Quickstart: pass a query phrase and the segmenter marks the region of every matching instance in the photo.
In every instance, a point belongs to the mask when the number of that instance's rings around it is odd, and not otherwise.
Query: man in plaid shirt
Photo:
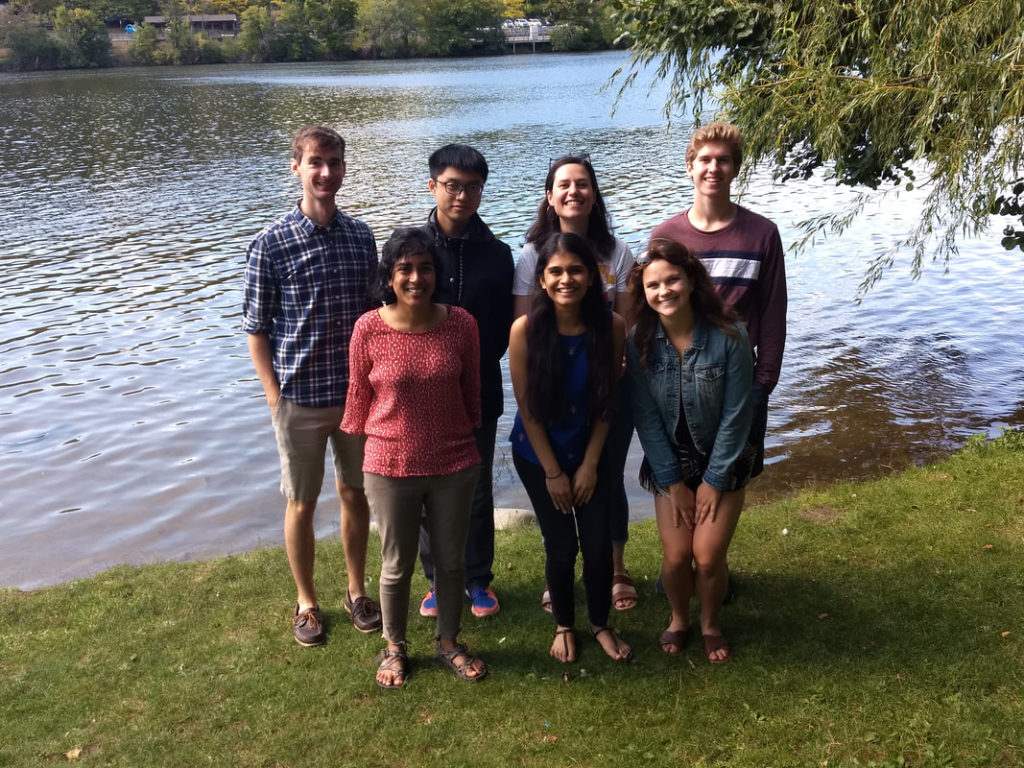
[[[377,249],[370,227],[338,210],[335,198],[345,176],[344,140],[333,128],[306,125],[293,137],[291,171],[301,180],[303,197],[291,211],[260,232],[248,247],[244,283],[243,328],[248,335],[248,350],[270,407],[281,463],[281,490],[286,499],[284,530],[285,546],[297,593],[292,626],[297,642],[308,647],[325,643],[322,616],[313,582],[315,550],[314,515],[323,480],[326,445],[331,442],[337,488],[341,504],[341,534],[345,552],[348,582],[344,604],[358,630],[368,632],[381,629],[380,607],[365,593],[364,579],[370,514],[362,479],[363,438],[340,432],[348,383],[349,340],[356,318],[373,307],[369,290],[377,275]]]

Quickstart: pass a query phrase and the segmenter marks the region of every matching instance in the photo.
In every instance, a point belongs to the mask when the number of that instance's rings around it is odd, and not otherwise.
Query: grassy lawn
[[[745,512],[730,556],[741,594],[722,616],[736,658],[728,665],[711,666],[693,643],[684,657],[666,657],[654,644],[668,617],[667,604],[652,589],[660,563],[654,523],[634,525],[626,556],[641,593],[639,607],[612,619],[636,653],[632,664],[614,664],[589,637],[580,642],[580,662],[563,668],[547,656],[553,626],[538,604],[543,581],[539,533],[532,527],[498,533],[495,587],[503,604],[500,615],[480,621],[465,613],[463,638],[490,663],[490,677],[478,684],[464,683],[431,661],[432,623],[414,616],[410,636],[414,675],[405,691],[379,691],[372,682],[380,637],[356,633],[342,610],[344,557],[337,542],[321,542],[316,572],[330,637],[326,647],[306,650],[293,642],[289,625],[294,589],[280,548],[206,562],[115,569],[90,579],[30,592],[0,591],[0,766],[289,766],[1024,766],[1024,439],[1015,433],[985,447],[979,441],[948,461],[868,483],[812,490]],[[370,574],[380,570],[372,540]],[[417,575],[414,596],[427,586]]]

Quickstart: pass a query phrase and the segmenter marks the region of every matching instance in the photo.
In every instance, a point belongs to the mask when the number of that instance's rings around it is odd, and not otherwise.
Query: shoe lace
[[[304,623],[314,630],[318,628],[319,624],[315,613],[311,608],[298,613],[293,620],[293,624],[297,626]]]
[[[372,603],[369,598],[362,597],[356,599],[353,609],[353,614],[361,614],[367,617],[371,617],[374,613]]]

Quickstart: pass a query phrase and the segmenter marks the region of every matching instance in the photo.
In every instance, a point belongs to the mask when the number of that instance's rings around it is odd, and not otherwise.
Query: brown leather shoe
[[[321,612],[318,606],[299,612],[299,604],[296,604],[293,619],[293,630],[296,641],[301,645],[309,647],[323,645],[326,640]]]
[[[353,624],[358,631],[366,633],[382,629],[382,617],[380,608],[371,598],[364,596],[352,600],[347,589],[344,604],[345,609],[351,614]]]

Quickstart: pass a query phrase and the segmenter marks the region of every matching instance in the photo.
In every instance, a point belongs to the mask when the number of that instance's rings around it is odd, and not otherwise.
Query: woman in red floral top
[[[486,666],[458,641],[463,601],[464,548],[472,498],[481,465],[472,430],[480,425],[479,338],[474,318],[463,309],[432,302],[439,262],[432,237],[417,228],[399,228],[384,246],[380,266],[380,284],[386,306],[363,315],[355,324],[350,345],[350,379],[342,430],[366,436],[364,460],[365,488],[380,531],[382,554],[380,589],[384,635],[387,641],[376,677],[381,688],[401,688],[409,676],[406,635],[410,597],[410,584],[416,559],[421,514],[425,509],[431,547],[436,562],[435,585],[438,608],[435,657],[463,679],[475,681],[485,677]]]

